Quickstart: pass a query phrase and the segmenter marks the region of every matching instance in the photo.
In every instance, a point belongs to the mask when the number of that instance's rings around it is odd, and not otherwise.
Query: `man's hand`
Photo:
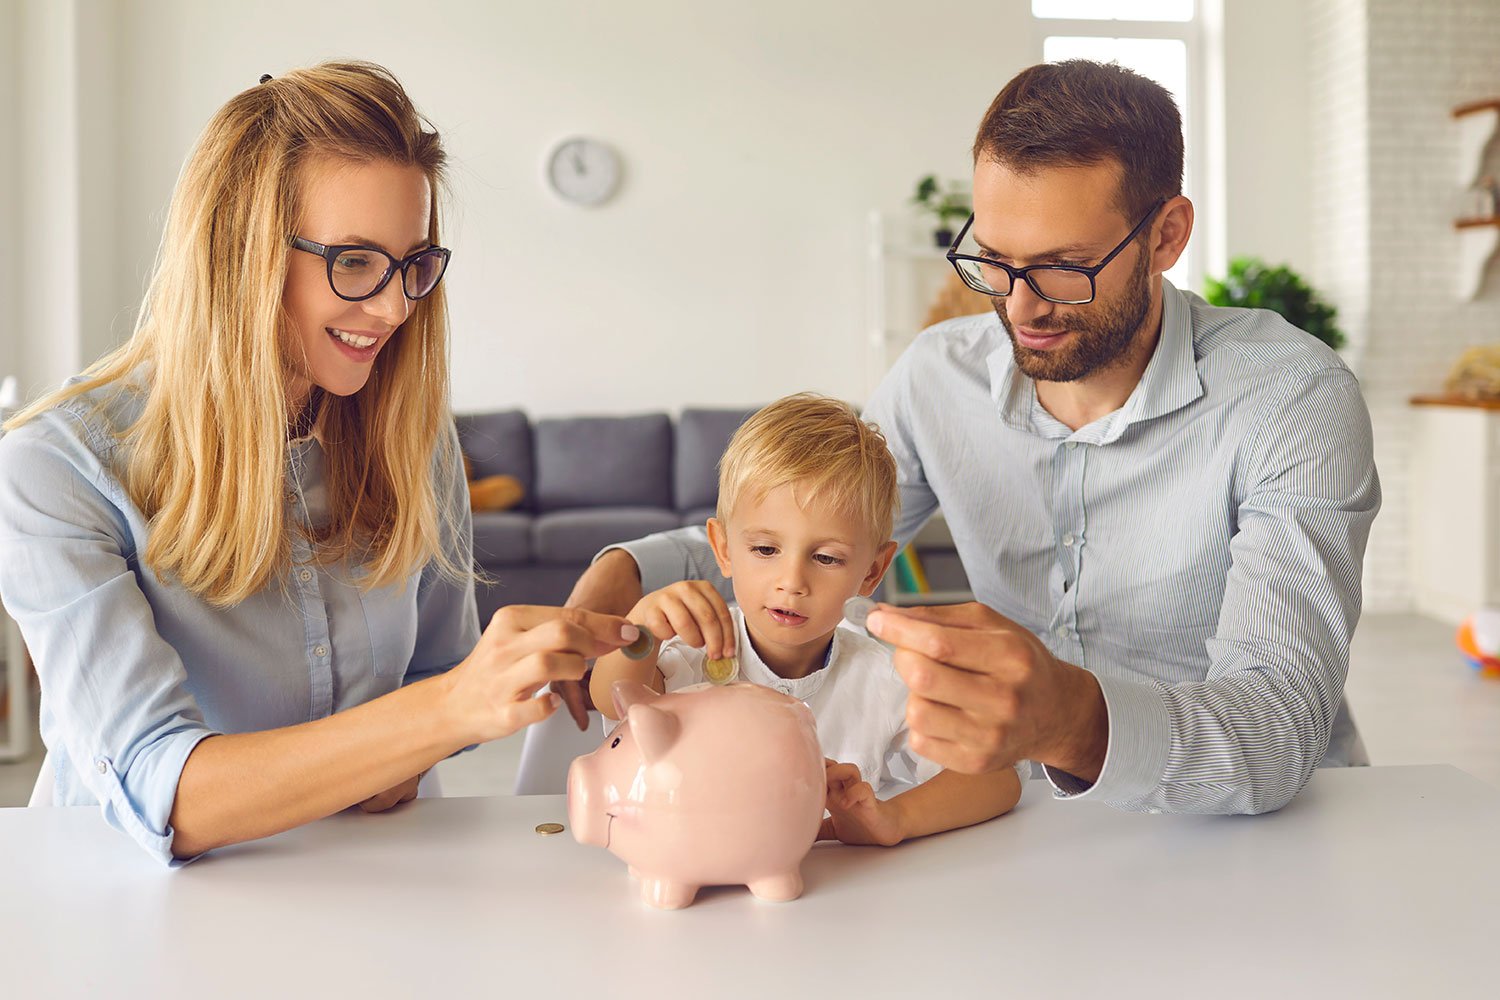
[[[592,564],[578,580],[565,603],[565,607],[580,607],[608,614],[624,615],[642,596],[639,569],[633,557],[623,549],[614,549],[604,554]],[[586,676],[582,681],[558,680],[551,683],[550,690],[559,697],[581,732],[589,729],[589,712],[595,708],[589,693],[589,686]]]
[[[852,845],[895,846],[904,839],[900,810],[893,802],[878,800],[871,785],[863,780],[858,768],[852,764],[825,760],[827,787],[826,806],[830,815],[824,819],[818,836],[819,840],[836,840]]]
[[[1098,780],[1108,743],[1108,714],[1097,680],[1086,670],[1056,659],[1033,633],[981,604],[896,609],[883,604],[869,616],[867,627],[872,634],[896,647],[893,663],[910,690],[907,713],[911,748],[924,757],[957,772],[975,774],[992,771],[1023,758],[1037,760],[1088,781]]]

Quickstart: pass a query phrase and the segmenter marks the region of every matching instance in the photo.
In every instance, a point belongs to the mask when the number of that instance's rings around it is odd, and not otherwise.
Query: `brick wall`
[[[1309,75],[1312,126],[1313,254],[1312,281],[1336,303],[1352,346],[1345,351],[1360,377],[1370,407],[1385,501],[1373,530],[1366,565],[1366,609],[1374,611],[1407,609],[1410,605],[1408,481],[1413,423],[1407,400],[1414,393],[1438,390],[1452,361],[1468,345],[1500,341],[1500,263],[1492,262],[1476,299],[1467,302],[1458,298],[1458,238],[1451,225],[1460,204],[1457,130],[1450,108],[1466,101],[1500,95],[1500,4],[1492,0],[1450,0],[1418,4],[1396,0],[1325,0],[1310,14]],[[1500,148],[1493,144],[1486,160],[1489,172],[1500,173]],[[1463,526],[1454,525],[1454,544],[1462,544]]]

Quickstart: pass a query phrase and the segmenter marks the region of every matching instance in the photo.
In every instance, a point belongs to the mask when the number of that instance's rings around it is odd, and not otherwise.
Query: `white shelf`
[[[926,593],[909,593],[892,589],[887,596],[887,603],[899,607],[924,606],[968,603],[974,600],[973,594],[965,590],[951,590],[933,591]]]
[[[1500,121],[1500,99],[1473,102],[1455,108],[1452,114],[1459,124],[1459,183],[1462,188],[1469,188],[1479,179],[1483,165],[1484,152],[1495,135]]]

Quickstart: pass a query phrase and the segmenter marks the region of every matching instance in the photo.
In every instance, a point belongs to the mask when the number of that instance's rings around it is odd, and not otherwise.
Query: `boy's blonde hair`
[[[799,505],[825,504],[867,526],[876,546],[890,540],[899,503],[896,466],[885,439],[874,425],[861,420],[854,408],[842,401],[813,393],[800,393],[782,398],[754,413],[735,433],[719,463],[718,519],[728,522],[741,500],[756,502],[781,486],[790,486]]]
[[[267,79],[230,99],[210,120],[178,178],[154,275],[132,338],[89,368],[82,380],[37,401],[5,425],[13,429],[54,406],[102,386],[126,387],[137,370],[147,370],[142,415],[125,432],[129,458],[123,481],[132,500],[151,521],[145,564],[214,606],[234,605],[260,590],[291,560],[284,489],[288,451],[288,384],[296,372],[299,346],[290,343],[282,301],[291,250],[288,241],[302,219],[302,172],[317,158],[359,163],[388,162],[420,168],[434,190],[427,237],[439,242],[438,196],[446,159],[439,137],[389,70],[368,62],[330,62]],[[348,397],[327,396],[319,420],[326,445],[329,521],[315,539],[323,562],[354,560],[368,569],[359,585],[369,588],[398,582],[431,558],[448,577],[463,577],[472,568],[452,565],[440,542],[459,528],[434,487],[434,468],[446,484],[457,468],[448,397],[448,336],[444,291],[441,285],[419,302],[378,357],[365,387]]]

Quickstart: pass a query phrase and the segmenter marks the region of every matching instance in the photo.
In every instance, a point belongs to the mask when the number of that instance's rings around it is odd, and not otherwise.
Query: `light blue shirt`
[[[285,493],[293,562],[261,592],[231,608],[217,608],[159,577],[142,562],[149,532],[146,520],[121,486],[127,445],[117,436],[138,414],[141,397],[106,387],[60,405],[0,439],[0,597],[20,627],[41,679],[40,725],[57,776],[53,799],[59,805],[100,805],[107,820],[160,860],[173,864],[169,819],[184,762],[199,741],[213,734],[259,731],[321,719],[450,668],[469,654],[479,635],[473,583],[450,584],[429,564],[399,584],[365,592],[358,588],[359,567],[318,565],[299,525],[318,525],[327,515],[324,450],[313,436],[289,443]],[[455,566],[472,565],[468,502],[460,466],[454,479],[437,484],[438,497],[449,505],[461,529],[443,544]]]
[[[1356,380],[1334,352],[1269,311],[1216,308],[1165,283],[1161,339],[1141,380],[1121,409],[1073,432],[1038,404],[1034,382],[1015,368],[1010,341],[994,313],[952,320],[923,332],[877,388],[864,415],[884,431],[898,464],[901,504],[895,535],[903,544],[941,507],[977,599],[1034,632],[1056,656],[1095,673],[1109,714],[1109,746],[1102,773],[1093,785],[1047,768],[1058,797],[1095,800],[1127,810],[1220,813],[1268,811],[1289,802],[1318,765],[1369,762],[1343,698],[1349,643],[1361,608],[1361,568],[1369,529],[1381,503],[1368,412]],[[648,591],[685,576],[718,579],[699,529],[683,529],[630,544]]]

